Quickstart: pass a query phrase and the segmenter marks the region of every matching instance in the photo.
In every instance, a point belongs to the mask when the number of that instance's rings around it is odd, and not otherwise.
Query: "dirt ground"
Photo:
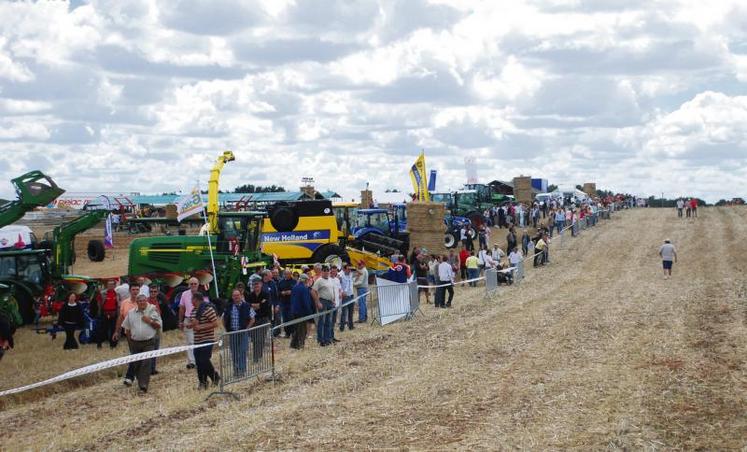
[[[0,444],[9,449],[99,449],[103,448],[192,449],[485,449],[510,448],[555,449],[740,449],[747,446],[747,285],[744,276],[747,263],[747,208],[706,208],[698,220],[678,220],[672,210],[642,209],[625,212],[561,246],[557,239],[553,244],[548,267],[529,270],[525,281],[487,300],[483,287],[459,289],[451,310],[436,310],[428,304],[414,320],[381,327],[366,326],[338,335],[342,342],[334,347],[319,348],[312,344],[300,352],[290,352],[281,338],[277,355],[279,382],[253,381],[232,386],[240,401],[219,397],[205,401],[205,393],[196,391],[196,375],[185,369],[183,356],[164,361],[147,397],[139,397],[111,373],[2,401]],[[0,383],[3,389],[28,383],[117,353],[89,348],[62,354],[60,342],[22,332],[17,347],[0,364]],[[671,280],[663,280],[657,250],[664,238],[671,238],[681,255]],[[179,343],[178,333],[168,333],[166,343]]]

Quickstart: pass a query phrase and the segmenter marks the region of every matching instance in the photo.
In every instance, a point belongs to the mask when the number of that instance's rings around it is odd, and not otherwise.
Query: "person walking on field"
[[[692,216],[693,218],[697,218],[697,214],[698,200],[695,198],[691,198],[690,201],[690,208],[692,212]]]
[[[683,218],[684,200],[681,198],[677,200],[676,205],[677,212],[678,218]]]
[[[672,274],[672,267],[674,262],[677,262],[677,254],[676,249],[669,239],[665,239],[664,244],[660,247],[659,254],[663,263],[664,279],[669,279]]]
[[[122,324],[128,341],[130,354],[136,354],[155,350],[155,338],[162,325],[161,319],[159,314],[155,307],[148,302],[148,296],[139,293],[136,297],[136,308],[129,311]],[[134,368],[134,375],[137,379],[140,394],[144,394],[147,392],[153,364],[151,359],[146,359],[132,363]]]

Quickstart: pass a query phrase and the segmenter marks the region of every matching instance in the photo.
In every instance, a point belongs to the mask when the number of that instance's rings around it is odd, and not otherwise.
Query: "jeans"
[[[282,322],[284,323],[292,321],[293,319],[291,312],[290,303],[281,305],[281,310]],[[285,331],[286,337],[291,337],[295,325],[292,325],[284,327]]]
[[[154,342],[154,346],[153,350],[159,350],[160,348],[160,338],[161,340],[160,333],[158,335],[157,333],[153,340]],[[157,370],[156,367],[156,358],[152,358],[151,363],[151,372],[155,372]]]
[[[478,277],[479,275],[479,269],[468,268],[467,270],[468,274],[468,279],[474,279]],[[470,286],[475,287],[477,286],[477,281],[468,282]]]
[[[349,329],[353,329],[353,316],[354,304],[351,304],[342,308],[341,307],[340,322],[339,327],[340,331],[344,330],[346,323]],[[342,300],[342,304],[349,302],[354,297],[350,296],[344,296]]]
[[[99,333],[98,335],[97,344],[100,345],[107,339],[111,348],[116,347],[118,341],[113,341],[112,338],[115,331],[117,316],[113,315],[110,319],[105,316],[100,316],[98,324]]]
[[[247,353],[249,341],[249,333],[245,331],[240,332],[234,332],[229,334],[228,337],[229,346],[233,364],[234,375],[241,377],[245,375],[247,363]]]
[[[291,340],[290,347],[296,349],[300,349],[304,348],[307,335],[307,322],[303,321],[293,326],[292,338]],[[295,318],[300,318],[304,316],[299,315]]]
[[[359,314],[358,319],[361,323],[367,321],[367,305],[368,291],[368,287],[360,287],[356,289],[358,300],[358,306]]]
[[[254,363],[258,363],[263,356],[264,352],[265,342],[266,344],[267,327],[263,328],[253,329],[250,335],[253,349],[252,350],[252,358]],[[258,319],[255,327],[257,326],[266,324],[271,321],[268,319]]]
[[[207,379],[210,378],[215,383],[219,377],[212,364],[211,360],[213,345],[193,349],[195,358],[198,378],[199,383],[205,385],[207,384]]]
[[[454,291],[453,290],[453,284],[449,281],[442,281],[438,280],[438,285],[449,284],[448,286],[440,287],[437,288],[434,302],[436,307],[439,307],[447,305],[451,305],[453,298]],[[446,294],[447,290],[449,293],[449,297],[448,302],[445,303]]]
[[[328,312],[318,318],[317,327],[317,339],[320,344],[326,345],[332,342],[332,330],[333,326],[332,319],[332,313]],[[321,299],[320,301],[322,305],[320,312],[328,311],[334,308],[334,302],[332,301]]]
[[[555,224],[558,234],[561,234],[564,227],[565,222],[562,220],[556,220]]]

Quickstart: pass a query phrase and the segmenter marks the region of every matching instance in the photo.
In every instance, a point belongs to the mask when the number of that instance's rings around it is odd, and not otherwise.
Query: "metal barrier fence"
[[[270,372],[274,381],[275,374],[274,361],[274,347],[271,323],[266,323],[249,329],[223,333],[220,337],[218,343],[220,383],[219,390],[211,394],[226,394],[238,399],[237,395],[226,390],[225,386],[255,377]]]
[[[381,326],[402,319],[410,319],[419,308],[418,286],[415,281],[408,283],[397,283],[377,278],[376,291],[377,299],[378,317],[374,321],[378,320]]]
[[[518,284],[519,283],[524,279],[525,273],[524,265],[524,261],[523,259],[517,263],[515,267],[514,276],[513,281],[514,279],[514,284]]]
[[[499,285],[498,284],[498,270],[494,269],[488,269],[485,271],[486,291],[486,296],[490,297],[494,295],[498,292]]]

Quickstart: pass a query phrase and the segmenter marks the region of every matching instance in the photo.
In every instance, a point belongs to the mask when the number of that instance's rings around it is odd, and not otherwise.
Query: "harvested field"
[[[747,287],[744,276],[747,265],[747,208],[701,208],[699,220],[678,220],[671,210],[643,209],[624,212],[559,248],[557,240],[550,254],[551,266],[529,270],[523,284],[504,289],[495,300],[484,299],[484,288],[457,290],[454,309],[437,311],[430,305],[423,305],[424,316],[382,328],[367,326],[339,335],[343,342],[333,347],[290,352],[282,339],[277,358],[280,380],[274,383],[254,382],[234,386],[242,400],[204,399],[205,394],[197,391],[195,374],[184,369],[182,356],[165,361],[147,396],[140,398],[117,379],[100,376],[2,401],[0,444],[9,449],[189,448],[194,449],[495,449],[499,448],[578,449],[739,449],[747,446]],[[16,387],[117,353],[106,351],[99,357],[94,347],[62,354],[60,339],[51,346],[47,337],[19,334],[18,345],[0,364],[1,387]],[[662,280],[657,250],[664,238],[672,238],[681,256],[671,280]],[[171,333],[166,343],[175,344],[180,340]]]

